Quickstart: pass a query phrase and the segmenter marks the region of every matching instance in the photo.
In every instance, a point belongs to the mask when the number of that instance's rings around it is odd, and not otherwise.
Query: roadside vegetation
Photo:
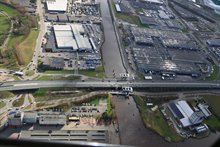
[[[0,66],[5,68],[17,70],[20,66],[24,66],[28,64],[31,60],[33,53],[35,45],[35,42],[37,38],[38,34],[39,31],[37,30],[38,26],[37,17],[26,13],[24,9],[24,8],[18,6],[13,3],[10,3],[10,1],[5,1],[7,4],[0,3],[0,9],[4,11],[4,12],[8,14],[13,22],[13,28],[12,33],[5,47],[1,50],[0,55]],[[1,27],[0,27],[0,33],[1,31]]]
[[[134,99],[136,103],[141,115],[144,122],[147,127],[155,131],[160,135],[164,137],[166,138],[164,139],[170,140],[176,142],[181,141],[183,138],[177,134],[177,133],[173,127],[168,125],[168,124],[164,117],[159,109],[158,109],[155,111],[154,112],[149,109],[146,105],[145,99],[142,98],[138,96],[134,96]],[[158,102],[160,101],[158,101],[154,103],[159,105],[163,104]]]
[[[106,77],[105,72],[103,66],[98,66],[98,68],[97,66],[95,70],[79,70],[79,74],[81,74],[87,76],[101,78],[105,78]]]
[[[34,75],[35,72],[32,70],[30,71],[26,71],[25,75],[27,76],[31,76]]]
[[[80,80],[80,76],[76,76],[72,75],[65,77],[67,76],[64,76],[56,75],[57,76],[53,75],[55,76],[49,75],[45,75],[37,77],[33,80],[45,80],[43,81],[52,80]]]
[[[59,99],[70,98],[80,96],[85,94],[88,92],[82,91],[78,91],[77,89],[69,88],[41,88],[37,90],[33,93],[33,95],[35,98],[36,102],[45,101],[47,101]]]
[[[9,98],[11,98],[15,96],[12,92],[6,91],[0,91],[0,99]]]
[[[12,105],[14,106],[12,107],[20,107],[24,104],[25,96],[26,95],[22,95],[20,98],[14,101],[13,101]]]

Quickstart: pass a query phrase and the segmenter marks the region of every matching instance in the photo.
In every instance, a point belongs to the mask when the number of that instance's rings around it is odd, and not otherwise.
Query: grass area
[[[23,109],[26,110],[33,108],[32,107],[31,103],[30,105],[27,106]]]
[[[98,105],[99,105],[100,98],[96,98],[94,99],[93,99],[87,103]]]
[[[201,97],[205,98],[204,99],[209,105],[216,114],[220,117],[220,106],[219,108],[220,100],[220,96],[214,95],[205,95]]]
[[[6,106],[6,103],[4,102],[0,102],[0,109]]]
[[[206,123],[210,129],[210,130],[214,131],[218,130],[219,132],[220,128],[220,120],[217,116],[213,115],[212,116],[204,121],[205,125]]]
[[[19,57],[20,62],[24,64],[22,65],[27,65],[32,59],[33,53],[35,48],[36,42],[39,32],[39,30],[33,29],[32,29],[25,40],[19,44],[19,45],[17,49],[17,57]]]
[[[28,100],[31,104],[32,100],[31,97],[28,97]]]
[[[62,76],[54,76],[45,75],[38,77],[34,80],[79,80],[80,78],[80,76],[70,76],[66,77]]]
[[[108,117],[112,117],[113,115],[113,110],[111,98],[111,95],[108,95],[107,102],[107,115]]]
[[[6,91],[0,91],[0,99],[9,98],[16,96],[11,92],[7,91]]]
[[[13,44],[18,44],[24,40],[25,38],[25,36],[23,35],[13,35],[13,33],[10,37],[8,42],[6,46],[8,47],[6,48],[11,48],[15,45]]]
[[[1,46],[2,44],[1,43],[3,43],[6,38],[5,37],[5,36],[9,30],[10,28],[10,23],[7,17],[1,14],[0,15],[0,42],[1,40],[0,44]]]
[[[213,71],[210,76],[205,78],[205,80],[209,81],[218,79],[219,69],[220,68],[216,65],[214,65],[216,64],[212,62]]]
[[[70,98],[83,95],[87,93],[84,91],[79,91],[75,89],[71,88],[41,88],[37,90],[33,93],[33,95],[35,98],[36,102],[42,101],[46,101],[58,99]],[[70,93],[63,93],[63,91],[68,92]]]
[[[79,70],[79,74],[81,74],[87,76],[101,78],[105,78],[106,75],[105,74],[103,66],[98,66],[98,68],[97,66],[95,70]]]
[[[36,73],[32,70],[30,71],[26,71],[25,75],[27,76],[31,76],[35,74]]]
[[[18,14],[16,13],[20,13],[18,11],[13,8],[1,3],[0,4],[0,10],[2,10],[8,14],[8,15],[13,16]]]
[[[146,126],[152,129],[165,138],[171,140],[175,142],[183,140],[182,139],[172,127],[168,125],[168,124],[164,118],[162,114],[159,110],[157,110],[154,112],[150,111],[145,104],[144,100],[140,97],[138,96],[134,96],[134,99],[137,105],[143,120]]]
[[[20,81],[21,80],[18,76],[14,75],[13,76],[14,80],[16,81]]]
[[[12,107],[19,107],[23,105],[24,104],[25,96],[26,95],[22,95],[20,98],[14,101],[13,101],[12,105],[14,106]]]
[[[75,72],[72,70],[47,70],[43,73],[48,74],[72,74]]]

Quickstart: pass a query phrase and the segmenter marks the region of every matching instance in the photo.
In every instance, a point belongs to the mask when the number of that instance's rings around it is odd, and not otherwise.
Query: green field
[[[157,110],[154,112],[150,111],[146,105],[145,101],[140,97],[138,96],[134,96],[134,99],[137,105],[143,120],[146,126],[150,128],[155,131],[162,136],[168,139],[168,138],[175,142],[181,141],[182,139],[172,127],[168,125],[167,121],[164,118],[162,114],[159,110]]]
[[[22,95],[20,98],[14,101],[13,101],[12,105],[14,106],[12,107],[19,107],[23,105],[24,104],[25,96],[26,95]]]
[[[4,102],[0,102],[0,109],[6,106],[6,103]]]
[[[214,95],[206,95],[202,96],[209,105],[218,116],[220,117],[220,105],[219,107],[220,101],[220,96]]]
[[[209,128],[213,131],[214,131],[218,130],[219,132],[220,128],[220,120],[217,116],[213,115],[212,116],[204,121],[204,123],[208,125]]]
[[[74,74],[74,70],[47,70],[43,73],[48,74]]]

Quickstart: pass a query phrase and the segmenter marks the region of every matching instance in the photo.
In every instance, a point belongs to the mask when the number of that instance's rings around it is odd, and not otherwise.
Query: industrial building
[[[139,21],[140,19],[141,24],[146,25],[154,26],[158,26],[158,24],[156,20],[152,17],[146,16],[139,16]]]
[[[52,114],[47,114],[43,115],[39,115],[39,124],[42,125],[65,125],[67,120],[66,115]]]
[[[49,58],[45,57],[47,58],[42,59],[42,63],[39,65],[41,69],[54,69],[59,70],[63,69],[65,65],[64,60],[64,58],[58,57],[47,57]]]
[[[70,25],[54,25],[53,27],[56,43],[58,49],[69,49],[75,51],[85,51],[92,52],[92,47],[89,41],[89,39],[86,35],[83,27],[82,24],[72,24]]]
[[[185,100],[181,100],[181,101],[174,102],[170,102],[168,105],[168,108],[178,123],[184,128],[190,127],[192,126],[201,124],[204,119],[204,116],[202,112],[200,111],[198,111],[194,112],[187,102]]]
[[[51,131],[45,130],[35,130],[31,131],[21,131],[19,138],[19,139],[24,140],[22,139],[27,139],[43,141],[65,141],[68,143],[70,143],[76,141],[83,141],[96,142],[107,143],[109,142],[109,138],[108,131],[106,130],[55,130]]]
[[[68,0],[46,0],[47,11],[50,13],[56,13],[54,12],[59,13],[59,12],[62,13],[66,12],[67,8],[67,6]]]
[[[24,112],[23,121],[25,123],[29,124],[33,124],[37,123],[38,116],[36,112]]]
[[[8,122],[9,126],[19,127],[23,125],[23,121],[24,113],[20,111],[10,111],[8,114]]]

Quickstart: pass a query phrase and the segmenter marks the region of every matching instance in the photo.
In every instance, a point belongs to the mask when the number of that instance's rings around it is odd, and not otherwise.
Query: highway
[[[121,82],[113,81],[103,81],[105,82],[99,81],[84,81],[86,82],[78,81],[73,81],[59,80],[55,80],[53,81],[25,81],[7,82],[3,83],[0,87],[0,91],[4,91],[9,90],[7,91],[21,90],[25,90],[41,88],[63,87],[83,88],[118,88],[126,86],[126,87],[141,88],[175,88],[173,87],[180,88],[201,88],[220,89],[220,82],[153,82],[133,81],[135,82],[127,81],[119,81]]]

